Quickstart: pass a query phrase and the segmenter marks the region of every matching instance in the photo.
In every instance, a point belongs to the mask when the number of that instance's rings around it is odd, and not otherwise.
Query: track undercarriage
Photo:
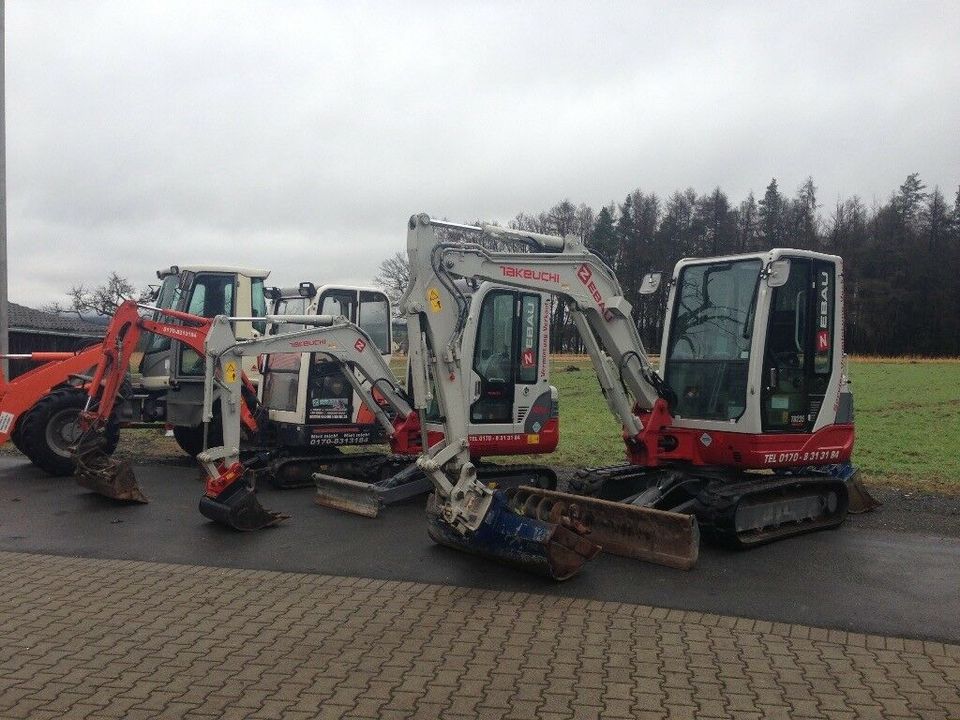
[[[571,492],[635,506],[693,515],[697,520],[702,536],[713,544],[742,549],[809,532],[836,527],[842,524],[848,511],[858,511],[872,508],[851,507],[851,497],[860,505],[861,496],[873,501],[859,482],[856,469],[849,465],[801,468],[779,471],[775,474],[683,465],[647,468],[630,465],[580,470],[571,481]]]

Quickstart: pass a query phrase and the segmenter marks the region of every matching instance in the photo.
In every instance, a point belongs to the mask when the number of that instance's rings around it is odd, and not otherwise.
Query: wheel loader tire
[[[86,404],[87,394],[80,388],[64,387],[55,390],[37,402],[24,419],[20,434],[20,441],[24,452],[35,465],[54,476],[66,476],[74,473],[75,463],[70,448],[79,438],[80,433],[77,424],[77,417]],[[104,453],[111,456],[119,441],[119,422],[112,416],[104,434]]]
[[[19,419],[13,431],[10,436],[11,441],[18,451],[25,455],[26,455],[21,439],[21,431],[29,411],[26,412]]]
[[[188,455],[195,458],[204,448],[204,426],[201,424],[197,426],[174,426],[173,431],[175,440],[181,449]],[[214,417],[209,426],[207,442],[207,447],[216,447],[222,445],[222,426],[220,417],[219,408],[215,406],[214,411]]]

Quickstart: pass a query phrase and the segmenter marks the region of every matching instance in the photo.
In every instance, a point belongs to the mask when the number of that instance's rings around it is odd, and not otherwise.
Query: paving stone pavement
[[[153,563],[0,553],[0,718],[546,718],[960,718],[960,646],[830,630],[626,604],[415,583]]]

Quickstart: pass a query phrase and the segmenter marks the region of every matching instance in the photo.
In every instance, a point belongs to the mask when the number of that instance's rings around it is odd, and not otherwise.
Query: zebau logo
[[[609,322],[613,319],[613,313],[607,308],[604,300],[595,283],[592,279],[592,271],[588,265],[582,264],[577,272],[577,277],[586,287],[599,308],[604,319]]]
[[[824,353],[829,350],[829,330],[830,326],[829,305],[829,298],[831,277],[829,272],[821,270],[819,280],[819,327],[817,337],[817,352]]]
[[[501,266],[502,273],[503,277],[510,278],[515,278],[559,284],[560,280],[560,274],[544,270],[538,270],[508,266]]]
[[[354,346],[357,352],[359,353],[363,352],[366,347],[366,343],[362,338],[358,338]]]

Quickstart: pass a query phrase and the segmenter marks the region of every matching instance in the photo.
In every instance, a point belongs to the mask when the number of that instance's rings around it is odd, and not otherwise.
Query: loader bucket
[[[699,528],[695,517],[687,514],[664,511],[605,500],[586,497],[525,486],[521,487],[511,493],[510,504],[513,509],[528,516],[551,522],[564,515],[580,519],[590,530],[589,538],[600,545],[605,552],[678,569],[691,569],[697,562],[699,551]]]
[[[431,495],[427,503],[428,533],[436,543],[503,562],[537,574],[544,575],[556,580],[565,580],[576,574],[584,564],[599,552],[600,547],[583,536],[580,528],[572,528],[563,523],[550,523],[516,513],[511,509],[506,494],[497,491],[479,529],[462,535],[443,519],[436,495]]]
[[[240,531],[251,531],[274,526],[289,518],[289,515],[264,509],[257,499],[255,490],[241,479],[232,483],[215,498],[205,495],[200,499],[199,508],[202,515],[213,521]]]
[[[116,460],[95,448],[82,453],[77,453],[75,477],[79,485],[103,496],[117,500],[142,503],[150,502],[140,489],[129,460]]]

